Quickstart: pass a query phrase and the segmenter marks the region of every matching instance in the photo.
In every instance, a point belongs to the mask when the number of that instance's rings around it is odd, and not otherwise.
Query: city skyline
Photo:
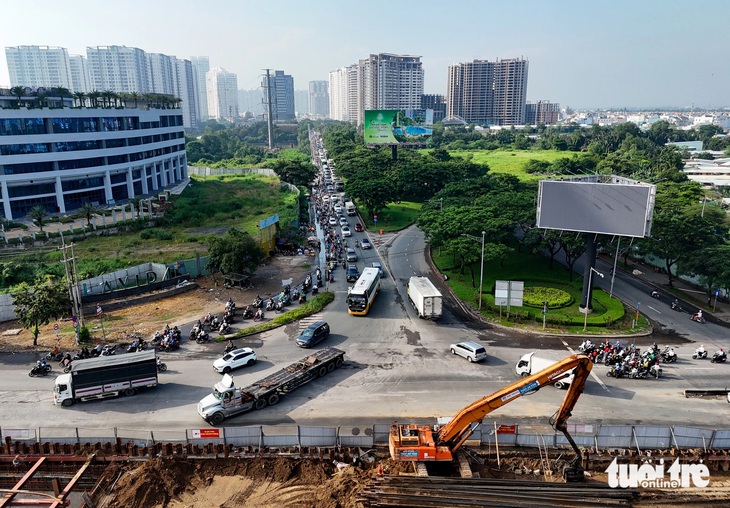
[[[461,0],[451,4],[428,0],[408,7],[382,0],[372,0],[365,9],[345,3],[323,0],[309,6],[288,0],[223,2],[217,10],[189,0],[147,2],[127,0],[125,12],[145,12],[144,16],[121,17],[101,13],[93,0],[68,0],[61,9],[42,0],[29,0],[21,4],[8,4],[0,21],[3,47],[25,45],[65,47],[70,55],[85,54],[87,46],[122,45],[186,59],[200,54],[210,57],[210,67],[221,67],[238,75],[240,89],[258,88],[265,68],[286,70],[294,79],[296,90],[306,89],[307,82],[327,80],[328,73],[376,52],[421,56],[424,72],[424,94],[446,94],[449,65],[467,61],[524,58],[529,61],[530,73],[527,101],[546,100],[575,108],[630,108],[677,107],[718,108],[730,106],[730,67],[721,63],[710,49],[724,47],[722,28],[730,19],[730,11],[723,0],[698,0],[690,5],[679,0],[587,2],[576,0],[524,0],[508,3],[489,0]],[[4,52],[0,52],[0,86],[10,86]],[[691,19],[709,20],[702,30],[697,30]],[[173,11],[175,29],[164,25]]]

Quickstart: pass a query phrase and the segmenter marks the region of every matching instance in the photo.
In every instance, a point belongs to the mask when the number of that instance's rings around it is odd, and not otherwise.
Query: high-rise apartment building
[[[308,116],[310,111],[309,108],[309,90],[294,90],[294,94],[295,114],[297,117]]]
[[[525,124],[531,125],[544,124],[553,124],[558,122],[560,113],[560,104],[547,101],[539,101],[535,103],[527,103],[525,110]]]
[[[197,102],[196,107],[200,120],[204,122],[209,119],[207,104],[206,77],[207,72],[210,71],[209,58],[205,56],[198,56],[196,57],[191,57],[190,59],[192,66],[195,85],[196,101]]]
[[[359,61],[359,100],[362,110],[383,109],[419,109],[423,92],[424,74],[420,56],[400,55],[382,53],[380,54],[372,54],[367,58]]]
[[[250,112],[254,118],[262,118],[265,113],[263,89],[257,88],[258,89],[244,90],[238,90],[238,98],[239,110],[241,113]]]
[[[69,64],[69,56],[66,48],[43,46],[18,46],[14,47],[6,47],[5,51],[11,86],[40,87],[60,87],[72,89],[72,83]]]
[[[147,60],[145,52],[138,48],[122,46],[99,46],[95,47],[87,47],[87,56],[91,79],[92,88],[96,90],[111,90],[117,92],[128,92],[147,93],[151,91],[148,76]]]
[[[325,118],[329,116],[329,98],[328,81],[310,81],[309,84],[308,96],[309,108],[309,116],[317,118]]]
[[[87,93],[92,91],[87,59],[81,55],[69,55],[69,64],[71,79],[71,91],[76,92]]]
[[[524,123],[524,114],[526,98],[528,62],[523,59],[509,59],[492,62],[480,60],[452,65],[448,67],[447,106],[447,116],[457,116],[469,123],[503,125],[516,125]]]
[[[443,120],[446,114],[446,104],[444,96],[439,94],[424,94],[421,99],[421,109],[431,109],[434,111],[433,120],[435,122],[439,122]]]
[[[174,85],[175,75],[177,71],[176,57],[158,53],[146,53],[147,70],[149,87],[149,92],[162,94],[175,95]]]
[[[423,93],[424,73],[419,56],[401,55],[382,53],[380,54],[371,54],[368,58],[359,60],[357,64],[339,69],[330,73],[330,114],[333,118],[337,116],[347,116],[347,120],[362,123],[364,111],[374,109],[419,109]]]
[[[183,127],[197,129],[199,125],[199,114],[197,110],[197,100],[194,74],[190,60],[179,59],[172,57],[173,67],[173,90],[172,95],[181,99],[180,105],[183,116]]]
[[[292,75],[287,75],[281,70],[276,70],[274,75],[264,75],[261,85],[263,89],[265,102],[271,102],[271,108],[273,120],[291,120],[295,118],[295,110],[294,83]]]
[[[228,72],[221,68],[214,68],[206,73],[207,104],[209,117],[216,119],[226,119],[230,121],[236,120],[239,115],[237,95],[237,78],[236,74]]]

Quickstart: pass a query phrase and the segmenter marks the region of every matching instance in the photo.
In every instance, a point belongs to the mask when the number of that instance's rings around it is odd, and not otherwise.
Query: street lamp
[[[478,310],[481,311],[482,307],[483,278],[484,270],[484,248],[485,236],[486,232],[482,231],[481,239],[478,237],[468,234],[460,235],[466,237],[478,242],[481,242],[481,258],[480,281],[480,288],[479,297]]]
[[[587,318],[592,297],[592,275],[594,272],[602,278],[604,278],[604,274],[598,271],[594,268],[590,266],[588,289],[586,303],[584,310],[584,326],[583,331],[587,331]]]

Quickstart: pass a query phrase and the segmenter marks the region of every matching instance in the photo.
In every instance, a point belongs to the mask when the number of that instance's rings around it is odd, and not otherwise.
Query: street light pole
[[[473,240],[481,243],[481,254],[480,277],[480,290],[479,295],[478,310],[481,311],[482,307],[483,278],[484,272],[484,252],[485,238],[486,232],[482,231],[481,239],[472,235],[467,234],[460,235],[469,238]]]
[[[586,301],[586,305],[584,309],[584,326],[583,331],[587,331],[587,318],[592,297],[592,275],[594,272],[602,278],[605,276],[600,272],[591,266],[589,274],[588,291]]]

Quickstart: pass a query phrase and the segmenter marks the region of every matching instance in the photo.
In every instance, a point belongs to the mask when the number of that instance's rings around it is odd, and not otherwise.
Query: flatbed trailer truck
[[[67,407],[72,405],[76,402],[113,397],[123,394],[127,396],[134,395],[138,390],[157,386],[158,379],[155,350],[99,357],[73,361],[70,372],[58,376],[55,381],[54,392],[54,404]]]
[[[256,409],[260,409],[277,404],[282,396],[296,389],[312,380],[323,376],[341,366],[344,361],[345,352],[335,348],[327,348],[316,352],[246,387],[241,388],[235,387],[233,379],[228,373],[214,386],[212,394],[208,395],[199,402],[197,409],[200,416],[212,425],[219,425],[227,418]]]

